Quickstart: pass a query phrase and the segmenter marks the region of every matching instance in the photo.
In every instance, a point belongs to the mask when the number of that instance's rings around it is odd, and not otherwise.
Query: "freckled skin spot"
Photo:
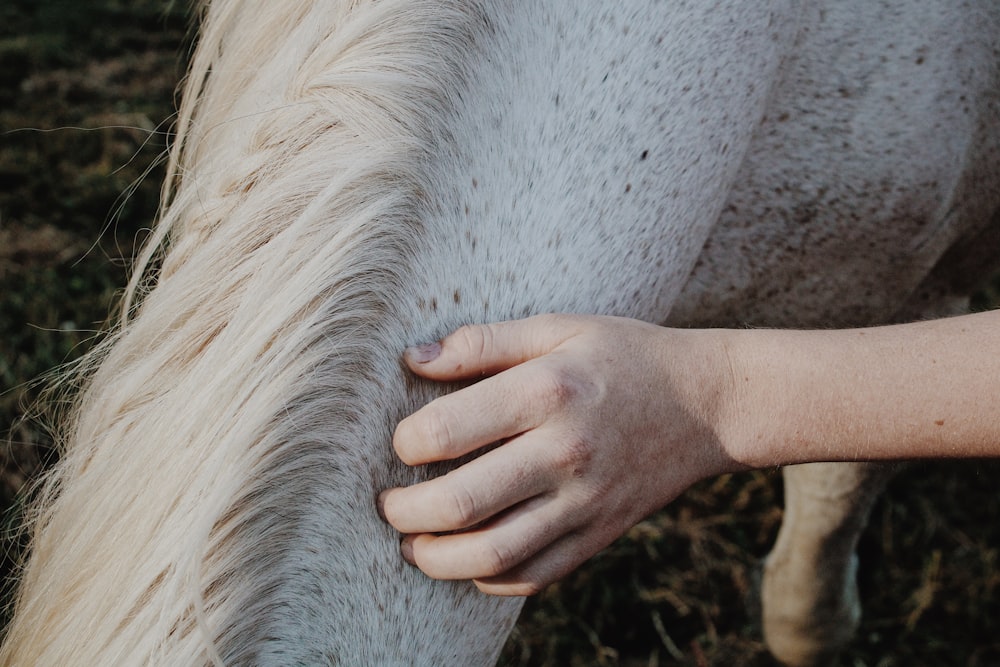
[[[943,421],[945,420],[935,420],[934,424],[935,423],[938,426],[943,426],[945,422]]]

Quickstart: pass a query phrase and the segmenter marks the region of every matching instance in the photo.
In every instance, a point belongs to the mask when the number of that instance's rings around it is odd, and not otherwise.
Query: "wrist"
[[[688,434],[689,441],[696,443],[701,456],[701,478],[756,467],[766,467],[772,464],[754,434],[762,432],[747,418],[757,413],[759,407],[755,405],[756,392],[750,390],[747,382],[755,355],[751,341],[744,340],[744,331],[721,329],[680,330],[666,329],[667,338],[662,349],[666,350],[663,386],[668,388],[666,400],[682,407],[685,416],[692,428]]]
[[[788,427],[795,428],[789,421],[792,417],[786,410],[795,403],[795,397],[786,395],[792,385],[792,374],[788,367],[789,351],[772,336],[774,332],[767,330],[748,330],[720,329],[713,330],[721,372],[717,375],[720,389],[714,426],[717,439],[724,453],[737,467],[759,469],[795,463],[788,451],[789,437],[784,431]]]

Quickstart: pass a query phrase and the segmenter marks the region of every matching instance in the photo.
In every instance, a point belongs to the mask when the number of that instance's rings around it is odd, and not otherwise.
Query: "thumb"
[[[435,380],[461,380],[494,374],[534,358],[548,353],[578,331],[578,322],[571,316],[543,315],[526,319],[488,324],[463,326],[439,342],[409,347],[404,352],[404,359],[408,367],[417,374]]]

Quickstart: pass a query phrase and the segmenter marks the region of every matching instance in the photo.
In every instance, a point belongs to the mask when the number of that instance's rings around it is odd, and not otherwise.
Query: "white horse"
[[[405,345],[437,338],[458,325],[556,311],[616,314],[676,325],[828,326],[874,324],[944,310],[996,264],[1000,218],[1000,56],[1000,6],[993,0],[602,2],[595,0],[309,0],[261,3],[215,0],[207,7],[181,110],[165,208],[130,288],[121,329],[91,360],[92,373],[66,432],[65,454],[41,498],[18,602],[1,657],[7,665],[490,664],[515,621],[521,600],[483,596],[468,582],[434,582],[401,561],[398,538],[375,514],[376,493],[440,471],[406,469],[392,454],[393,425],[439,391],[403,373],[398,358]],[[765,572],[765,626],[771,649],[791,664],[811,664],[846,640],[857,620],[851,553],[882,474],[877,467],[827,465],[789,470],[786,522]]]

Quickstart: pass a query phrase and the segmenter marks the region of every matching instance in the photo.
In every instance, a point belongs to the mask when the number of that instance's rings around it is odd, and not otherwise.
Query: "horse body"
[[[814,3],[804,10],[803,27],[783,66],[779,81],[716,228],[671,315],[671,322],[691,326],[742,323],[776,327],[863,326],[913,318],[957,296],[969,297],[971,281],[978,281],[995,266],[1000,244],[996,218],[1000,197],[996,181],[1000,160],[1000,75],[998,71],[998,11],[991,3],[882,2],[874,3]]]
[[[554,311],[605,313],[679,324],[869,324],[896,318],[895,303],[919,300],[919,286],[963,259],[946,252],[985,233],[1000,204],[988,181],[997,174],[997,12],[987,0],[956,6],[900,0],[871,3],[661,3],[415,1],[270,3],[264,8],[217,0],[209,6],[182,109],[172,169],[178,180],[144,262],[159,266],[156,286],[103,351],[68,435],[67,451],[41,507],[18,607],[2,653],[4,664],[484,664],[495,660],[521,602],[484,596],[467,583],[432,582],[400,560],[397,537],[374,513],[376,493],[442,471],[405,469],[388,446],[394,423],[441,391],[404,374],[397,359],[404,345],[431,340],[459,325]],[[863,505],[846,507],[831,523],[865,514]],[[942,278],[930,300],[944,300],[953,285]],[[883,60],[891,42],[900,58]],[[843,601],[832,615],[852,612]]]
[[[1000,8],[990,4],[880,2],[876,3],[814,3],[803,10],[802,25],[724,208],[667,323],[676,325],[802,327],[864,326],[955,314],[968,308],[968,297],[978,282],[997,271],[1000,247]],[[786,510],[777,542],[766,560],[762,587],[763,625],[769,650],[789,665],[824,665],[855,633],[861,612],[856,583],[857,559],[853,552],[875,501],[894,469],[880,464],[824,463],[784,468]]]

